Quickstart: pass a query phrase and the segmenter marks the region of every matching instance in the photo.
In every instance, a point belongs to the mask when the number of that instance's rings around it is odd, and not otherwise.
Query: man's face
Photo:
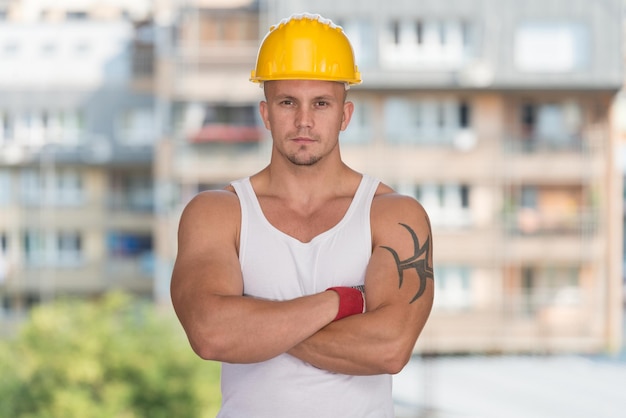
[[[292,163],[298,165],[312,165],[337,149],[339,132],[346,128],[352,115],[353,103],[345,101],[345,89],[344,84],[335,82],[306,80],[278,80],[264,83],[266,101],[261,102],[260,109],[262,118],[267,129],[271,131],[274,143],[274,149]]]

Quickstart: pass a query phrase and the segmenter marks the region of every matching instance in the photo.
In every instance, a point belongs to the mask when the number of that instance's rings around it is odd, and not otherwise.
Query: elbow
[[[225,357],[224,354],[225,350],[221,348],[218,340],[214,338],[194,338],[190,336],[189,341],[192,349],[197,356],[204,360],[222,361]]]
[[[204,360],[216,360],[216,355],[214,350],[213,350],[205,344],[204,344],[190,340],[190,344],[192,349],[197,356]]]
[[[223,357],[223,353],[227,351],[226,346],[226,334],[221,334],[214,328],[208,328],[201,325],[202,321],[185,320],[181,322],[191,348],[197,356],[204,360],[210,360],[221,361]]]
[[[393,375],[397,374],[403,370],[410,360],[413,352],[413,347],[408,348],[402,347],[398,347],[388,350],[388,355],[385,356],[381,365],[382,371],[384,373]]]
[[[391,361],[387,362],[386,366],[386,370],[385,373],[393,375],[400,373],[404,368],[408,362],[410,358],[410,356],[409,356],[405,358],[396,358]]]

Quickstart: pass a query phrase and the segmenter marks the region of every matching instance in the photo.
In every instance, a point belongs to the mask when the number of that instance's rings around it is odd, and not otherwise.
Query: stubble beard
[[[286,155],[287,160],[295,165],[300,166],[312,166],[321,160],[322,157],[318,155],[310,155],[306,157],[301,157],[296,153]]]
[[[318,151],[320,153],[312,153],[310,148],[306,145],[301,145],[296,151],[289,153],[283,153],[284,157],[291,163],[296,166],[306,167],[315,165],[323,159],[327,155],[333,151],[329,150],[324,152]],[[336,143],[333,148],[339,145]]]
[[[310,147],[306,145],[301,145],[298,149],[292,152],[284,154],[288,161],[294,165],[299,166],[312,166],[319,162],[323,157],[323,155],[317,154],[312,153]]]

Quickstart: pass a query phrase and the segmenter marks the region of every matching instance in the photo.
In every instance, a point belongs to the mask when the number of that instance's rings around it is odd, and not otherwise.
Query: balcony
[[[547,208],[543,209],[525,208],[522,207],[505,215],[504,222],[507,235],[512,236],[551,236],[567,235],[576,236],[593,231],[598,228],[598,222],[597,215],[593,211],[583,210],[567,210],[563,208],[557,208],[553,209]]]
[[[189,135],[188,139],[192,144],[213,143],[259,143],[263,137],[261,129],[256,126],[238,126],[226,124],[209,124],[202,127]]]

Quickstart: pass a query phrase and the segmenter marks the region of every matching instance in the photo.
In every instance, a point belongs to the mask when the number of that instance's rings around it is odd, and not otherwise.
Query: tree
[[[193,353],[171,310],[160,311],[147,302],[142,302],[120,293],[113,293],[95,301],[63,300],[33,308],[29,319],[15,339],[0,343],[0,416],[20,418],[128,418],[215,417],[220,401],[218,363],[203,361]]]

